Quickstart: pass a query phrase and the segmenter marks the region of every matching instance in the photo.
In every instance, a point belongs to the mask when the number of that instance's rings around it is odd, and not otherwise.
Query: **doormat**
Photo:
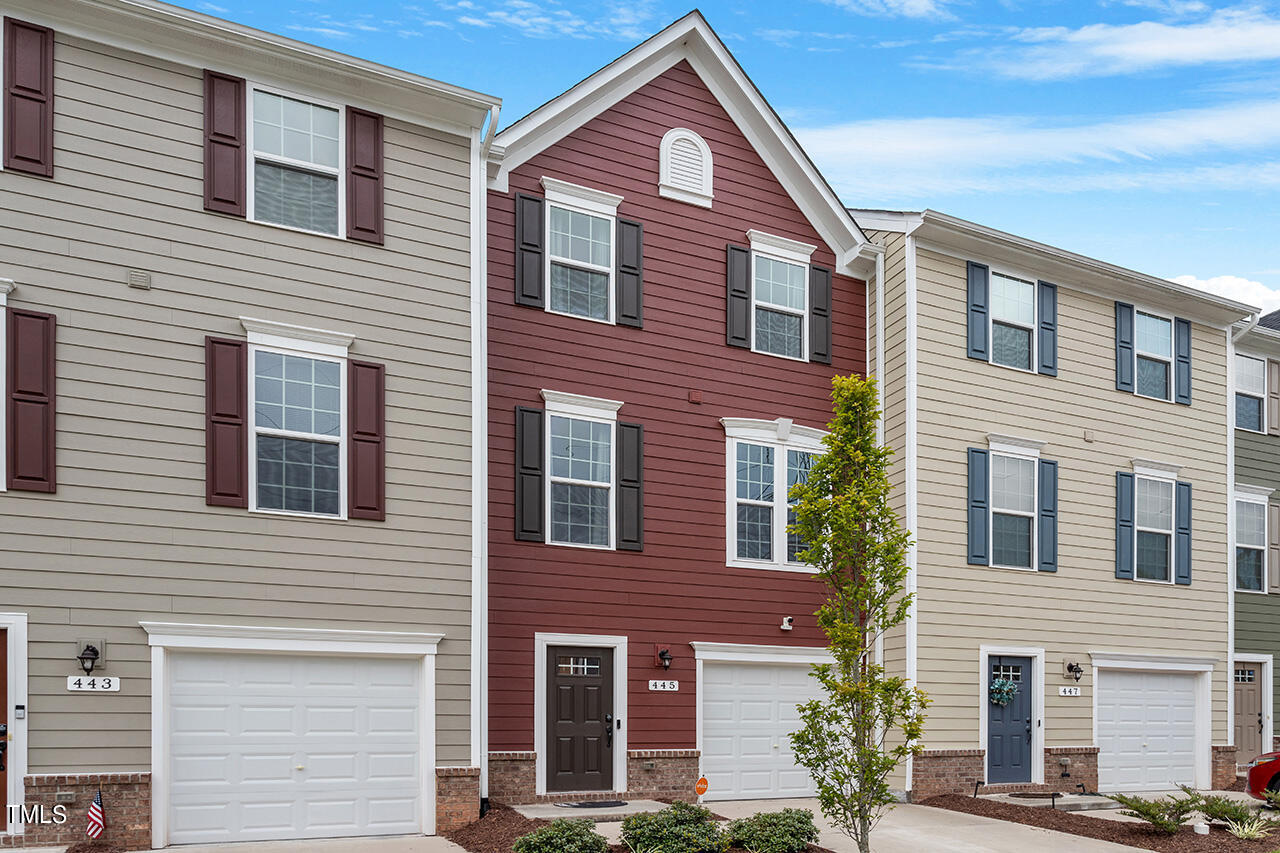
[[[626,806],[627,802],[619,800],[609,800],[605,801],[593,801],[565,802],[555,803],[555,807],[570,808],[614,808]]]

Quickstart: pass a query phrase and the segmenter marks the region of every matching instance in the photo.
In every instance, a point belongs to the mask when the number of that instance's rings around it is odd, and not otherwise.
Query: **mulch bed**
[[[510,853],[515,840],[548,823],[548,820],[527,818],[507,806],[494,805],[486,816],[463,828],[442,835],[471,853]],[[826,848],[809,845],[807,853],[834,853]],[[611,845],[611,853],[631,853],[625,845]],[[729,853],[749,853],[738,847],[732,847]],[[571,814],[565,817],[589,817],[589,815]]]
[[[1234,838],[1224,828],[1214,825],[1207,836],[1196,835],[1189,824],[1176,835],[1167,835],[1153,831],[1144,823],[1130,823],[1089,816],[1079,813],[1024,806],[953,794],[936,797],[924,801],[922,805],[978,815],[1164,853],[1269,853],[1280,847],[1280,831],[1265,840],[1246,841]]]

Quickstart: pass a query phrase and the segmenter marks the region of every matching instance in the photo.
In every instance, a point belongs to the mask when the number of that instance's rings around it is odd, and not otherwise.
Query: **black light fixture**
[[[85,673],[87,675],[91,674],[100,656],[99,650],[93,644],[87,644],[81,652],[76,657]]]
[[[1067,664],[1066,669],[1069,674],[1073,676],[1075,681],[1078,682],[1081,680],[1083,673],[1083,668],[1079,663],[1073,662]]]
[[[673,660],[673,656],[669,649],[663,648],[658,653],[658,657],[662,664],[664,670],[669,670]]]

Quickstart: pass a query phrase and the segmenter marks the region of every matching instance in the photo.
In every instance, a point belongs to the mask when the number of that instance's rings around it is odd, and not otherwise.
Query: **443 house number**
[[[118,692],[120,688],[120,679],[114,677],[94,676],[67,676],[67,690],[71,692]]]

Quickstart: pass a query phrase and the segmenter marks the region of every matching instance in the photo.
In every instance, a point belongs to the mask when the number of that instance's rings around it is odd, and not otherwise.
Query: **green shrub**
[[[561,818],[518,839],[511,848],[516,853],[610,853],[607,839],[595,832],[595,823],[589,819],[569,819]]]
[[[1151,800],[1137,796],[1115,794],[1106,796],[1124,807],[1119,813],[1145,821],[1158,831],[1168,834],[1176,834],[1188,816],[1198,810],[1202,799],[1198,793],[1182,798],[1173,797]]]
[[[660,812],[633,815],[625,819],[622,826],[622,841],[635,853],[724,853],[730,845],[730,839],[719,827],[709,810],[678,801]]]
[[[1262,792],[1266,800],[1266,807],[1273,809],[1280,809],[1280,790],[1269,788]]]
[[[729,824],[728,833],[733,843],[742,847],[751,853],[802,853],[809,843],[817,841],[819,836],[811,810],[785,809],[783,811],[770,813],[759,813],[750,817],[733,821]]]
[[[1244,840],[1258,840],[1266,838],[1276,827],[1276,822],[1261,815],[1252,815],[1243,820],[1227,820],[1227,831],[1235,837]]]
[[[1230,797],[1219,795],[1201,795],[1184,786],[1180,786],[1187,794],[1199,797],[1200,801],[1197,809],[1205,818],[1207,822],[1226,824],[1232,822],[1240,823],[1250,820],[1255,814],[1248,804]]]

